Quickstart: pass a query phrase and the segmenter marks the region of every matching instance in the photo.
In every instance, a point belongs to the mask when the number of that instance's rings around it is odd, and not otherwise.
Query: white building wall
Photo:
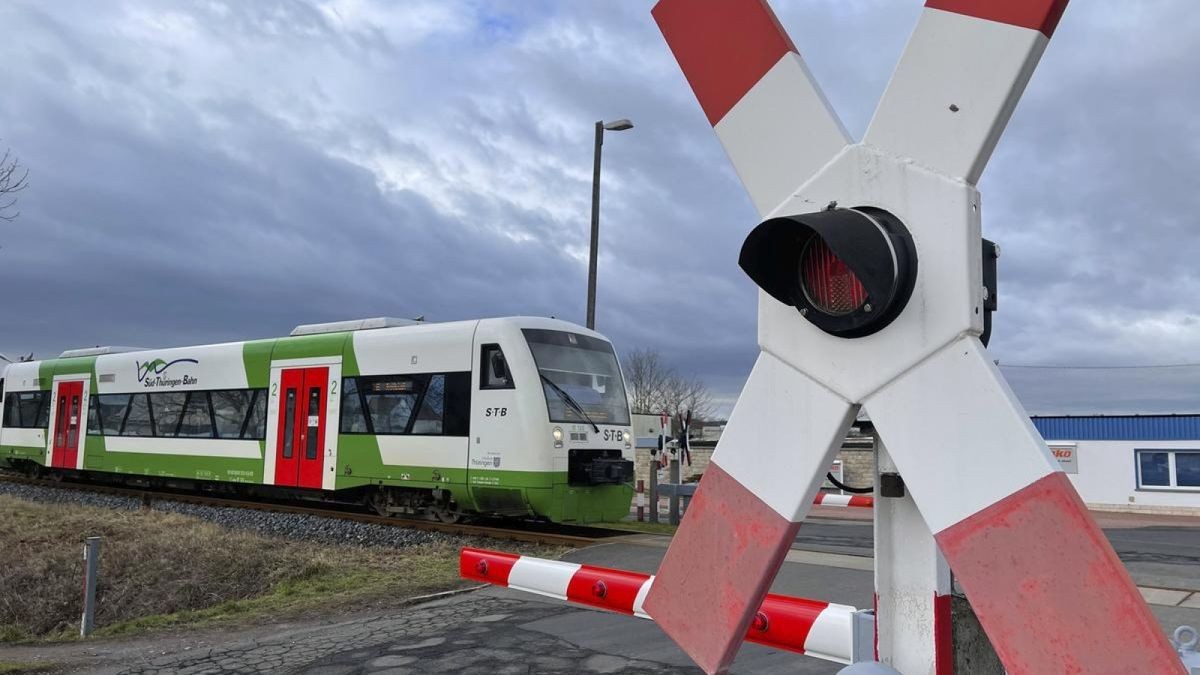
[[[1200,516],[1200,489],[1137,489],[1135,449],[1200,450],[1200,440],[1176,441],[1079,441],[1046,439],[1049,446],[1075,444],[1077,455],[1078,473],[1068,474],[1075,487],[1089,507],[1097,509]]]

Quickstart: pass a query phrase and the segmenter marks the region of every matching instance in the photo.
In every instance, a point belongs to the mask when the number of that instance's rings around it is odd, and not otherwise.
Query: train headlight
[[[769,219],[753,230],[744,243],[738,262],[757,285],[781,303],[793,306],[809,321],[825,332],[843,338],[863,337],[883,329],[900,314],[912,293],[916,278],[917,260],[912,237],[898,218],[881,209],[861,207],[852,209],[832,208],[819,212]]]
[[[625,441],[624,446],[627,451],[632,448],[633,435],[631,430],[627,430],[624,435]]]
[[[552,432],[552,436],[554,441],[554,447],[559,448],[563,447],[563,443],[564,433],[561,427],[555,427]]]

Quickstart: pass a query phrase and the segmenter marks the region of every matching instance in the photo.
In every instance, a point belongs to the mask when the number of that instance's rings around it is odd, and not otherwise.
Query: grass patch
[[[0,495],[0,599],[0,642],[76,639],[81,611],[82,539],[87,536],[103,536],[97,593],[96,636],[124,635],[177,627],[301,617],[316,606],[322,612],[395,606],[407,598],[471,585],[458,577],[458,545],[443,543],[401,549],[320,545],[231,530],[193,517],[154,511],[123,511],[75,505],[34,503]],[[506,549],[554,558],[561,550],[515,543]]]

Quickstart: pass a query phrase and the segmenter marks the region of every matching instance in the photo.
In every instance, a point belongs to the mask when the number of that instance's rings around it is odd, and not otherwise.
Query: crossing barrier
[[[846,495],[830,493],[818,492],[814,499],[813,504],[826,506],[841,507],[874,508],[874,497],[863,495]]]
[[[653,620],[642,605],[654,581],[654,575],[472,548],[463,548],[460,554],[460,577],[532,593],[590,607]],[[873,656],[874,619],[872,610],[859,610],[851,606],[769,593],[761,604],[745,637],[747,641],[843,664],[872,660]]]

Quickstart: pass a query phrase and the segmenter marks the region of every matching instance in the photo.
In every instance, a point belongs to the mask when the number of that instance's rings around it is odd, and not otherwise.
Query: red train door
[[[280,380],[279,419],[275,476],[275,485],[321,489],[324,447],[328,367],[283,369]]]
[[[54,430],[51,458],[51,467],[76,469],[80,439],[80,429],[82,421],[81,406],[84,382],[80,381],[58,383],[57,390],[56,413],[53,426]]]

